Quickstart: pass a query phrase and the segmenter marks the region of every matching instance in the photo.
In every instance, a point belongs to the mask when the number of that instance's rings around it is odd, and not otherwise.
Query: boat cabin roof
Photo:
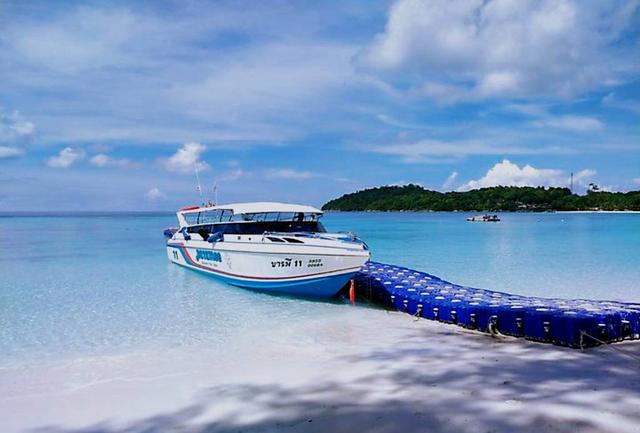
[[[303,213],[322,214],[323,212],[315,207],[304,205],[273,202],[251,202],[247,203],[235,203],[222,205],[198,207],[196,206],[179,209],[179,213],[186,214],[212,211],[219,210],[225,210],[230,211],[234,214],[247,214],[272,212],[293,213]]]

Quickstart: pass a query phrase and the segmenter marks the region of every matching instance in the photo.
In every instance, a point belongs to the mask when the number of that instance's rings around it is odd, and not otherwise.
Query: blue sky
[[[0,210],[167,210],[198,201],[193,168],[198,166],[206,196],[217,182],[220,201],[275,200],[320,204],[344,193],[372,186],[413,182],[438,190],[462,190],[492,185],[567,185],[572,171],[576,190],[583,192],[591,181],[609,190],[640,190],[640,3],[636,1],[399,0],[359,2],[189,2],[4,2],[0,14]]]

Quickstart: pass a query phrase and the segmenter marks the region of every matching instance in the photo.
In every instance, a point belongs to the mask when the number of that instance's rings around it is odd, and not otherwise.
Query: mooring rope
[[[629,353],[621,349],[595,337],[591,335],[584,331],[580,331],[581,335],[580,340],[580,349],[584,351],[583,338],[584,336],[588,337],[603,345],[604,347],[609,348],[615,351],[617,351],[621,354],[629,357],[639,362],[640,364],[640,356],[637,356],[634,354]]]

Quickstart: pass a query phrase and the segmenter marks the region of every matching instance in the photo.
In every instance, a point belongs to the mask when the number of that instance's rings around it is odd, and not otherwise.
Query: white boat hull
[[[274,244],[237,242],[217,242],[212,244],[201,241],[184,241],[172,240],[167,243],[167,256],[174,263],[201,272],[233,285],[260,291],[310,297],[331,297],[342,289],[369,258],[368,252],[346,248],[330,248],[307,245],[285,246]]]

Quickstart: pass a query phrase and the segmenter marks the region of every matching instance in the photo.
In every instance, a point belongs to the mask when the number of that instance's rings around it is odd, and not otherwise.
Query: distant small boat
[[[467,221],[474,222],[499,222],[500,220],[498,216],[496,215],[490,215],[487,214],[483,215],[479,215],[466,218]]]

